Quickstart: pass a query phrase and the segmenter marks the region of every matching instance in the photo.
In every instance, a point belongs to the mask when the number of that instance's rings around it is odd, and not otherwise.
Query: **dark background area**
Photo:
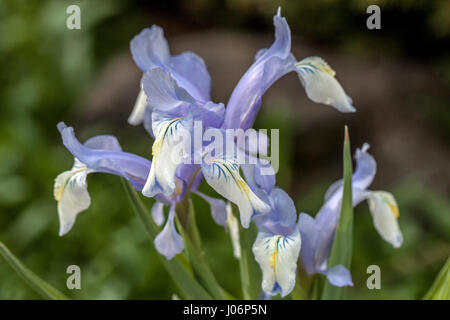
[[[140,72],[131,59],[128,41],[142,29],[156,23],[163,28],[173,54],[191,50],[203,57],[211,74],[213,100],[226,103],[239,78],[252,63],[255,53],[273,42],[272,17],[280,5],[292,31],[292,51],[298,59],[315,54],[322,57],[337,71],[337,78],[351,97],[357,110],[356,114],[341,114],[329,107],[315,104],[308,100],[295,74],[290,74],[279,81],[266,93],[255,128],[280,128],[281,165],[276,181],[294,200],[298,211],[315,214],[321,206],[327,186],[341,177],[343,126],[349,125],[352,150],[368,141],[378,164],[378,172],[371,188],[391,191],[398,200],[404,243],[400,249],[394,249],[376,234],[366,203],[356,208],[352,275],[356,286],[348,291],[353,299],[402,299],[421,298],[450,253],[450,148],[450,2],[445,0],[351,1],[317,0],[287,1],[250,0],[130,1],[43,1],[7,0],[0,2],[0,238],[30,268],[61,290],[65,290],[66,266],[73,264],[80,265],[82,273],[82,291],[64,291],[75,298],[116,299],[128,298],[151,299],[169,299],[177,291],[160,263],[141,225],[133,214],[117,177],[97,174],[87,177],[93,205],[85,212],[80,214],[72,231],[62,238],[58,237],[58,218],[52,192],[53,180],[61,172],[71,167],[73,158],[63,146],[56,128],[57,121],[73,126],[82,141],[93,135],[107,133],[116,135],[125,150],[150,158],[152,141],[141,127],[132,127],[126,122],[139,89]],[[209,260],[221,283],[233,294],[240,295],[238,262],[233,258],[228,235],[212,221],[207,204],[195,198],[197,217]],[[38,298],[4,263],[0,260],[0,299]],[[366,267],[372,264],[380,265],[382,273],[382,290],[366,289]],[[67,30],[66,25],[66,7],[77,3],[81,9],[81,30]],[[367,30],[366,7],[375,3],[381,7],[381,30]],[[215,195],[209,187],[201,186],[206,193]],[[149,208],[154,200],[146,199]]]

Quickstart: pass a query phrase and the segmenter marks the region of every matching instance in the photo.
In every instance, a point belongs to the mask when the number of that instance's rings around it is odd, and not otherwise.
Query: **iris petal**
[[[266,213],[270,211],[270,207],[255,195],[255,194],[239,174],[239,167],[236,163],[236,159],[231,157],[226,158],[218,157],[217,158],[205,159],[202,164],[202,171],[208,184],[217,192],[225,198],[234,203],[239,207],[242,226],[248,229],[252,216],[258,213]]]
[[[297,231],[288,236],[276,235],[269,233],[259,232],[252,249],[256,259],[262,270],[263,276],[262,287],[265,293],[272,295],[279,293],[283,297],[290,293],[294,287],[296,277],[297,261],[300,253],[301,243],[300,233]]]
[[[335,78],[335,72],[321,57],[307,57],[296,64],[296,69],[299,77],[305,89],[307,96],[313,101],[317,103],[321,103],[333,106],[338,110],[342,112],[354,112],[355,108],[353,107],[351,98],[347,96],[342,87]]]
[[[165,256],[169,260],[179,253],[183,250],[184,246],[183,240],[176,230],[174,223],[175,205],[172,205],[169,214],[166,224],[162,231],[157,235],[154,241],[155,246],[159,253]]]

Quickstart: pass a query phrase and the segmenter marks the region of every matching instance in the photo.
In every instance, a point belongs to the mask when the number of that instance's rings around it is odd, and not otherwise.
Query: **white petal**
[[[241,255],[240,239],[239,232],[239,224],[238,220],[234,215],[232,211],[231,203],[227,202],[227,217],[226,224],[228,228],[230,235],[231,240],[233,249],[233,254],[235,258],[240,259]]]
[[[296,64],[296,68],[299,78],[305,88],[307,96],[313,101],[317,103],[321,103],[333,106],[338,110],[342,112],[354,112],[355,108],[353,107],[351,98],[347,96],[342,87],[335,78],[335,72],[321,57],[309,57],[302,60]]]
[[[382,238],[386,241],[390,243],[396,248],[400,247],[403,241],[403,237],[400,229],[398,223],[399,212],[397,204],[392,194],[384,191],[375,191],[373,192],[368,192],[368,200],[369,206],[373,219],[374,226]]]
[[[289,236],[275,235],[269,233],[259,232],[252,249],[256,260],[260,266],[263,274],[262,288],[266,294],[274,295],[280,292],[281,296],[283,297],[290,293],[294,287],[296,277],[297,261],[300,253],[301,243],[300,233],[297,231]]]
[[[183,124],[183,118],[173,118],[175,119],[153,121],[153,131],[156,138],[152,148],[153,159],[152,164],[148,178],[142,192],[145,196],[152,197],[160,193],[169,196],[174,193],[176,186],[176,181],[175,172],[178,166],[182,162],[183,158],[185,143],[187,136],[189,132]]]
[[[54,187],[54,197],[58,204],[58,212],[60,224],[60,228],[59,235],[61,236],[69,232],[73,225],[78,214],[82,211],[86,210],[90,205],[91,200],[87,190],[86,176],[88,172],[86,167],[76,160],[73,168],[58,175],[55,180]]]
[[[239,207],[241,222],[244,228],[248,228],[253,215],[259,213],[266,213],[270,211],[270,206],[258,198],[239,174],[239,168],[236,163],[236,159],[230,159],[215,158],[205,160],[202,164],[202,171],[208,184],[214,188],[216,192],[217,192],[225,198],[234,203]]]
[[[147,104],[147,97],[143,89],[141,89],[137,97],[133,110],[128,119],[128,123],[132,125],[138,125],[142,123],[144,118],[146,108]]]

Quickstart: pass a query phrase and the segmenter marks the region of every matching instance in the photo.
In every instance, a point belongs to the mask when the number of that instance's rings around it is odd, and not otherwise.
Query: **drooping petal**
[[[398,224],[399,210],[395,199],[391,193],[384,191],[375,191],[373,192],[369,192],[367,197],[375,228],[383,239],[391,244],[396,248],[400,247],[403,241],[403,236]]]
[[[162,117],[157,113],[153,112],[153,131],[156,138],[152,148],[153,159],[153,163],[146,182],[142,190],[143,194],[148,197],[152,197],[158,194],[162,194],[166,196],[170,196],[174,193],[176,186],[176,178],[175,173],[177,168],[182,162],[186,149],[186,144],[190,134],[190,120],[186,118],[173,118],[173,119]]]
[[[54,187],[54,197],[58,204],[58,211],[60,226],[59,235],[62,236],[69,232],[75,222],[76,216],[81,212],[85,210],[90,206],[91,200],[87,188],[86,177],[88,173],[88,169],[76,159],[72,169],[59,174],[55,180]]]
[[[130,115],[128,119],[128,123],[132,125],[138,125],[142,123],[144,119],[147,105],[147,97],[143,89],[141,89],[136,99],[136,101],[131,114]]]
[[[61,134],[65,147],[82,163],[89,169],[96,172],[103,172],[118,175],[123,177],[132,183],[133,187],[138,190],[142,190],[151,167],[151,162],[145,158],[126,152],[122,152],[118,143],[113,136],[102,136],[91,138],[83,146],[76,138],[72,127],[67,127],[63,122],[59,122],[58,127]]]
[[[342,112],[354,112],[355,108],[353,107],[351,98],[347,96],[342,87],[335,78],[335,72],[321,57],[308,57],[295,64],[299,78],[305,89],[307,96],[314,102],[333,106],[338,110]]]
[[[328,281],[333,285],[338,287],[347,286],[353,286],[352,278],[350,273],[348,269],[342,265],[338,265],[336,266],[331,268],[322,273],[326,275]]]
[[[248,129],[252,125],[261,106],[261,97],[265,92],[274,82],[287,73],[294,70],[295,58],[290,54],[291,44],[290,30],[285,18],[281,17],[280,10],[274,17],[275,35],[275,40],[270,48],[266,50],[259,51],[253,64],[242,77],[233,92],[227,105],[224,126],[226,128],[239,128]]]
[[[194,192],[201,197],[207,202],[210,204],[212,216],[214,220],[217,224],[225,227],[227,224],[227,207],[225,201],[221,199],[211,197],[201,192],[197,191],[198,192]]]
[[[263,274],[262,288],[267,294],[274,295],[279,292],[283,297],[290,293],[294,287],[295,283],[297,265],[297,261],[300,253],[301,243],[300,233],[297,231],[288,236],[276,235],[269,233],[259,232],[252,249],[256,260],[260,266]]]
[[[152,213],[152,217],[155,222],[158,226],[161,226],[164,222],[165,218],[164,217],[164,213],[163,209],[164,205],[162,202],[156,201],[152,208],[151,213]]]
[[[240,259],[241,257],[240,235],[239,234],[239,222],[237,218],[233,215],[231,204],[229,201],[226,206],[226,207],[227,214],[226,225],[230,234],[233,250],[233,254],[235,258]]]
[[[183,240],[176,230],[174,223],[175,205],[172,205],[170,209],[169,215],[165,226],[161,232],[157,235],[154,241],[155,246],[158,252],[163,255],[169,260],[179,253],[183,250],[184,246]]]
[[[257,197],[240,175],[239,172],[239,167],[236,163],[236,158],[232,157],[215,157],[217,158],[204,159],[202,166],[202,171],[208,184],[212,187],[221,195],[238,206],[240,211],[240,216],[243,227],[248,228],[252,217],[258,213],[266,213],[270,211],[270,206]]]

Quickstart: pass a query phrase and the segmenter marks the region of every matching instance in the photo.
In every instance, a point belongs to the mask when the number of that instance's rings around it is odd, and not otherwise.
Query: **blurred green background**
[[[331,108],[310,103],[294,73],[281,80],[265,95],[256,128],[280,128],[281,167],[276,182],[292,196],[299,211],[315,214],[320,209],[327,186],[341,177],[343,125],[349,124],[352,150],[366,142],[372,145],[371,152],[378,161],[378,173],[371,188],[391,191],[397,198],[401,214],[399,221],[404,234],[404,245],[396,251],[375,232],[366,203],[359,205],[355,212],[354,254],[352,273],[355,286],[348,291],[352,299],[414,299],[422,297],[450,253],[450,105],[450,2],[435,0],[378,1],[374,0],[321,0],[279,1],[259,0],[121,1],[1,0],[0,8],[0,239],[29,267],[42,277],[74,298],[95,299],[170,299],[177,291],[159,261],[140,223],[131,210],[118,177],[106,175],[89,175],[88,182],[93,205],[80,215],[72,231],[64,237],[58,237],[58,218],[52,191],[53,179],[61,172],[71,167],[73,158],[62,144],[55,125],[61,120],[72,126],[82,141],[93,135],[107,133],[116,135],[125,150],[151,158],[151,141],[142,127],[130,127],[126,121],[138,91],[141,74],[131,59],[128,48],[130,39],[145,27],[157,24],[163,27],[173,53],[192,50],[204,57],[213,80],[213,100],[226,102],[235,84],[251,63],[257,50],[271,44],[273,37],[272,17],[280,5],[290,25],[293,37],[292,49],[297,58],[312,55],[322,56],[335,68],[339,80],[353,100],[359,112],[351,115],[339,114]],[[214,224],[206,204],[195,197],[197,217],[209,260],[221,284],[233,294],[240,296],[238,267],[225,231]],[[38,298],[11,270],[4,261],[0,259],[0,299]],[[80,265],[82,274],[82,290],[67,291],[65,269],[72,264]],[[81,9],[81,30],[67,30],[66,25],[66,7],[77,3]],[[382,290],[368,290],[366,268],[372,264],[380,265],[382,273]],[[366,9],[371,3],[381,6],[381,30],[368,30]],[[206,193],[215,195],[209,187],[201,186]],[[150,208],[153,200],[145,199]]]

